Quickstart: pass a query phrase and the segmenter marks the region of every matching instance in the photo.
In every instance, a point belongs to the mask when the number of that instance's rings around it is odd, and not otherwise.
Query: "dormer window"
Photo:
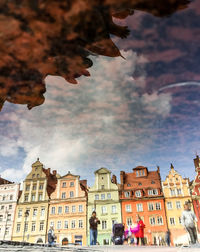
[[[125,192],[124,194],[126,198],[130,197],[130,192],[128,191],[129,192]]]
[[[139,186],[143,184],[141,183],[140,181],[138,184]]]
[[[144,169],[136,171],[136,176],[138,177],[146,175],[145,174]]]
[[[139,190],[135,192],[135,196],[137,197],[141,197],[141,191]]]
[[[132,186],[128,183],[127,186],[128,187]]]
[[[151,184],[155,184],[155,181],[151,181]]]

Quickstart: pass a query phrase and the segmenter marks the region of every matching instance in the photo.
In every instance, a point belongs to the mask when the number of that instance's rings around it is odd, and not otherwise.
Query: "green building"
[[[101,223],[98,226],[98,235],[97,240],[100,245],[106,245],[111,244],[112,227],[114,223],[121,223],[122,219],[121,218],[121,207],[119,199],[119,192],[116,177],[117,176],[113,175],[111,180],[111,173],[108,169],[104,168],[100,168],[99,170],[95,171],[95,182],[94,186],[89,189],[88,194],[88,231],[87,229],[88,237],[88,244],[90,244],[90,238],[89,219],[91,216],[93,210],[96,210],[97,216]]]

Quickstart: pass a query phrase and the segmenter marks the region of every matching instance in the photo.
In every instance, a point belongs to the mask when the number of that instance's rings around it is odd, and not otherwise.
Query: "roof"
[[[147,169],[147,167],[142,166],[138,166],[132,169],[135,170]]]
[[[147,176],[136,177],[136,173],[135,172],[131,173],[125,173],[125,177],[124,188],[125,190],[135,189],[145,189],[154,188],[161,189],[161,182],[160,175],[158,171],[149,171],[147,174]],[[145,166],[144,168],[146,168]]]
[[[94,172],[95,174],[97,173],[101,174],[110,173],[112,172],[106,168],[102,167]]]
[[[5,184],[13,184],[14,182],[9,181],[0,177],[0,185]]]

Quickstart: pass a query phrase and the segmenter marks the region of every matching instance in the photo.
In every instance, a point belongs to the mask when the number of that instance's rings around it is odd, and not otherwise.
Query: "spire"
[[[174,167],[172,163],[171,162],[171,167],[169,168],[174,169]]]
[[[39,157],[38,156],[37,161],[39,161]]]

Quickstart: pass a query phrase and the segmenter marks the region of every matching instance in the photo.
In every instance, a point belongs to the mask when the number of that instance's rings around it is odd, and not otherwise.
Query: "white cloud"
[[[105,164],[110,164],[110,168],[115,166],[114,160],[119,157],[121,164],[127,159],[128,151],[132,149],[144,150],[150,146],[151,142],[151,136],[144,141],[143,135],[138,135],[134,128],[133,122],[138,124],[142,131],[144,124],[141,118],[139,120],[141,113],[151,114],[154,119],[161,114],[165,116],[170,112],[170,98],[169,94],[138,95],[138,88],[144,89],[145,85],[145,74],[142,79],[135,80],[131,77],[137,63],[146,61],[142,57],[131,51],[127,51],[122,53],[126,60],[119,57],[115,58],[98,57],[93,59],[95,65],[90,69],[91,77],[87,78],[82,76],[79,80],[80,85],[72,85],[68,83],[61,77],[49,76],[46,79],[47,88],[46,99],[44,105],[34,108],[30,112],[23,106],[16,106],[16,110],[13,114],[10,127],[15,125],[16,132],[12,133],[17,137],[14,142],[12,138],[6,142],[6,146],[1,155],[8,156],[16,155],[17,150],[19,147],[23,148],[26,154],[23,167],[23,173],[26,174],[30,171],[32,163],[39,157],[41,161],[45,166],[53,169],[57,169],[59,173],[64,174],[69,170],[73,173],[84,175],[86,178],[89,174],[88,168],[93,164],[93,169],[96,169]],[[10,169],[5,171],[6,178],[16,178]],[[145,123],[145,130],[153,125]],[[132,109],[137,103],[141,109]]]

